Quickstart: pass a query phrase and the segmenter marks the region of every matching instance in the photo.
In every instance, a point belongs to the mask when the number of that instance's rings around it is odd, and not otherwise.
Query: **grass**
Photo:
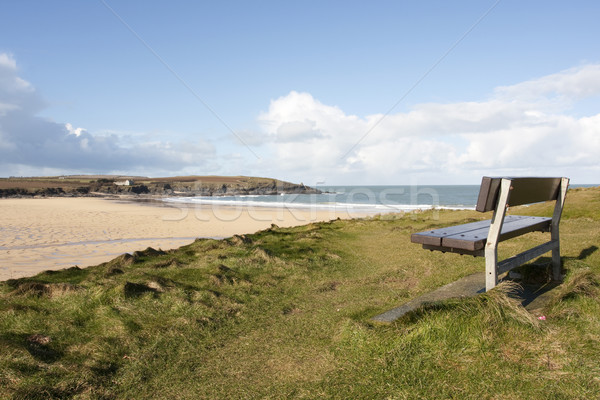
[[[151,398],[198,399],[307,398],[358,399],[499,398],[506,399],[539,398],[587,399],[600,397],[600,285],[600,227],[600,189],[570,190],[561,227],[562,251],[566,280],[556,291],[552,302],[542,312],[547,320],[539,321],[506,294],[515,288],[508,284],[472,299],[452,300],[423,308],[388,326],[372,323],[370,318],[432,289],[483,269],[483,259],[425,251],[410,242],[411,232],[487,217],[472,211],[441,211],[437,220],[432,212],[409,215],[314,224],[293,228],[278,228],[222,240],[198,240],[175,251],[163,252],[150,249],[94,267],[43,273],[34,277],[0,283],[0,398],[29,399],[75,398],[84,399]],[[501,243],[501,254],[511,253],[543,239],[540,233]],[[551,207],[544,204],[510,210],[516,213],[550,215]]]

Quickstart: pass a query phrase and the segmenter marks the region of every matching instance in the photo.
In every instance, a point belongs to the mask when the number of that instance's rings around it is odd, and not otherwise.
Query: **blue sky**
[[[2,1],[0,3],[0,176],[90,173],[110,173],[158,176],[187,174],[214,175],[259,175],[313,184],[395,184],[478,183],[482,175],[567,175],[576,183],[600,183],[600,64],[599,27],[600,3],[593,1],[475,1],[281,2],[269,1],[171,2],[141,1]]]

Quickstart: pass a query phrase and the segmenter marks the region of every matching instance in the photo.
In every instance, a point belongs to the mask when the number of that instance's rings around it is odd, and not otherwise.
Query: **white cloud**
[[[587,65],[514,85],[496,88],[488,100],[445,104],[436,103],[418,104],[408,112],[388,115],[378,114],[361,117],[344,113],[339,107],[323,104],[307,93],[292,92],[271,102],[268,110],[260,114],[258,119],[265,132],[263,138],[272,152],[271,163],[294,180],[324,177],[330,182],[395,183],[407,182],[408,175],[420,177],[432,183],[449,179],[454,182],[475,182],[483,175],[528,175],[571,174],[583,181],[600,182],[600,114],[584,117],[576,117],[568,114],[579,99],[600,95],[600,65]]]
[[[215,149],[212,145],[201,140],[183,143],[136,141],[133,147],[127,135],[110,133],[106,134],[93,134],[80,127],[75,128],[70,123],[60,124],[37,116],[38,112],[44,108],[44,102],[36,92],[32,85],[18,76],[17,64],[13,57],[4,53],[0,53],[0,173],[7,175],[18,175],[21,170],[34,174],[41,174],[45,171],[65,173],[136,173],[146,174],[169,173],[182,170],[187,167],[198,167],[208,164],[214,157]]]
[[[593,64],[569,69],[564,71],[510,86],[504,86],[496,88],[495,92],[497,96],[508,100],[523,99],[527,100],[544,97],[560,96],[571,100],[575,100],[598,95],[600,92],[600,64]]]
[[[9,69],[16,70],[16,62],[12,56],[8,54],[4,53],[0,53],[0,67],[1,67]]]
[[[66,123],[65,126],[66,130],[67,128],[68,133],[74,135],[78,137],[84,132],[83,128],[74,128],[71,123]]]
[[[296,121],[284,123],[279,126],[276,133],[277,141],[284,143],[289,142],[301,142],[314,139],[322,138],[324,137],[320,130],[316,129],[314,121],[304,120],[306,121]]]

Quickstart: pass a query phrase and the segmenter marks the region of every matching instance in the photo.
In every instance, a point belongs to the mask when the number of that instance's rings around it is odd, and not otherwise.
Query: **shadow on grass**
[[[27,351],[37,360],[49,364],[51,364],[61,359],[63,355],[63,353],[48,346],[36,344],[28,343],[27,347]]]
[[[562,282],[551,281],[551,257],[541,257],[533,263],[519,267],[523,277],[521,284],[523,289],[517,296],[522,299],[522,307],[527,307],[536,300],[545,294],[561,285]],[[576,257],[562,257],[563,273],[568,273],[568,269],[564,268],[565,261],[570,260],[577,260],[581,261],[586,259],[598,250],[597,246],[593,245],[581,250],[580,254]]]
[[[598,247],[594,245],[582,250],[579,255],[576,259],[579,260],[584,260],[598,250]]]
[[[36,385],[34,384],[26,387],[20,388],[13,392],[12,397],[14,399],[38,400],[55,399],[63,399],[72,398],[84,391],[85,387],[81,387],[76,384],[68,385],[64,388],[58,386],[46,385],[42,384]]]
[[[523,290],[519,292],[518,297],[521,301],[522,306],[526,308],[532,304],[533,302],[552,290],[561,285],[561,282],[550,282],[541,285],[537,284],[523,284],[522,286]]]
[[[136,298],[146,293],[152,293],[156,298],[160,292],[155,288],[142,284],[127,281],[124,286],[124,294],[126,298]]]
[[[3,332],[0,336],[0,344],[9,348],[24,348],[35,360],[50,364],[59,360],[64,356],[63,352],[54,348],[51,337],[41,334],[22,334],[11,332]]]

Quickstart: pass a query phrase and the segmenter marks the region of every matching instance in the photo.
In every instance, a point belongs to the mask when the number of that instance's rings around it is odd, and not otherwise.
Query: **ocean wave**
[[[378,213],[409,212],[408,211],[435,209],[448,209],[452,210],[469,209],[474,209],[474,207],[451,205],[453,206],[435,206],[428,204],[401,204],[397,203],[383,204],[361,203],[331,202],[302,202],[268,201],[248,200],[249,196],[240,196],[235,198],[193,197],[175,197],[162,199],[168,203],[207,206],[217,206],[240,207],[250,208],[254,207],[261,208],[273,208],[300,209],[346,211],[355,212]]]

